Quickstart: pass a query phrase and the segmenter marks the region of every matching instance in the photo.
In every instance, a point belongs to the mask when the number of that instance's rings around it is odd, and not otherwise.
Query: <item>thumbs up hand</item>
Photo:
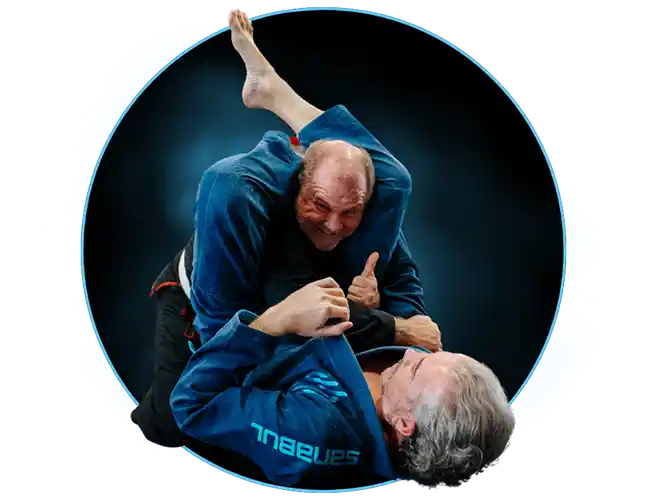
[[[380,304],[380,297],[377,280],[375,274],[375,268],[379,258],[378,252],[373,252],[368,258],[362,273],[354,278],[348,291],[347,298],[356,303],[363,305],[368,308],[375,309],[379,308]]]

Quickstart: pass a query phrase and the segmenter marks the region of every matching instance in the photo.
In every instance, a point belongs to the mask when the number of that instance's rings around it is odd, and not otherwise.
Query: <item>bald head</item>
[[[321,140],[313,143],[307,150],[304,156],[301,182],[302,186],[313,180],[315,172],[320,176],[332,177],[341,182],[348,189],[355,187],[361,189],[365,194],[366,202],[370,197],[374,187],[375,179],[374,168],[370,155],[363,149],[341,140]],[[352,181],[356,183],[354,187]]]
[[[316,247],[321,250],[331,250],[337,246],[339,242],[353,233],[359,225],[366,204],[370,199],[375,183],[374,167],[369,154],[363,149],[339,140],[326,140],[313,143],[306,152],[303,159],[303,167],[300,177],[300,188],[296,206],[297,215],[302,229]]]

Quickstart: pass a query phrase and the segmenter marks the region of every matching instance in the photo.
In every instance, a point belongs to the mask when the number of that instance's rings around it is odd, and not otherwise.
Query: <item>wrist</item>
[[[250,327],[272,336],[281,336],[285,334],[286,330],[283,319],[274,306],[268,309],[249,325]]]
[[[403,318],[395,317],[395,336],[394,343],[397,345],[409,345],[410,341],[410,335],[408,325],[408,320]]]

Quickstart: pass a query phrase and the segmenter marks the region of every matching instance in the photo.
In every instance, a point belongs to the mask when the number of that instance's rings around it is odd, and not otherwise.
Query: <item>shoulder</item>
[[[240,210],[249,211],[253,206],[260,207],[267,203],[263,191],[258,189],[253,177],[247,172],[245,158],[231,157],[217,162],[206,170],[200,183],[197,195],[196,204],[198,208],[202,207],[210,212],[225,213],[239,212]]]

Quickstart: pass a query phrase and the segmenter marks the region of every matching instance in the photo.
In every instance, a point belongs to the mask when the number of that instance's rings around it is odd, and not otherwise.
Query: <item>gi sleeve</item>
[[[194,262],[191,287],[191,302],[196,315],[194,324],[201,337],[202,343],[209,341],[223,325],[243,308],[260,314],[263,308],[260,265],[267,229],[270,221],[268,211],[269,202],[261,189],[257,189],[240,171],[243,167],[235,160],[227,159],[217,163],[206,172],[199,186],[194,213],[195,223]]]
[[[299,140],[307,148],[315,141],[324,139],[335,140],[342,140],[366,150],[370,155],[374,165],[376,181],[373,196],[366,208],[360,227],[341,245],[343,256],[340,260],[342,271],[350,276],[354,276],[363,268],[367,258],[372,252],[377,251],[381,255],[375,270],[377,278],[383,275],[396,245],[411,192],[412,182],[408,171],[344,106],[338,105],[326,111],[301,130]]]
[[[355,354],[374,348],[393,345],[396,331],[395,326],[395,318],[391,315],[383,311],[375,309],[371,309],[349,300],[350,319],[353,324],[351,328],[344,333],[352,349]]]
[[[324,455],[340,441],[337,411],[326,399],[302,390],[279,391],[244,384],[245,376],[258,365],[272,358],[280,339],[246,326],[257,317],[248,311],[241,311],[193,355],[171,395],[171,406],[174,417],[182,432],[205,443],[226,448],[246,456],[261,467],[269,480],[288,485],[297,483],[305,470],[312,466],[315,461],[332,460]],[[346,456],[334,458],[349,460]],[[329,473],[324,468],[322,475]]]
[[[401,232],[394,252],[390,261],[382,282],[379,282],[381,299],[381,309],[396,317],[407,318],[416,315],[429,315],[424,304],[424,295],[423,288],[418,275],[418,269],[411,256],[404,234]]]

